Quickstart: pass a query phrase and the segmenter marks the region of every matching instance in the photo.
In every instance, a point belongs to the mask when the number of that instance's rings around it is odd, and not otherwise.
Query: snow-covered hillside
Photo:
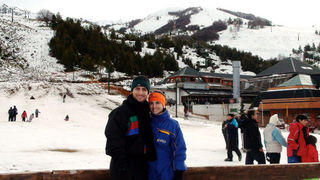
[[[185,10],[184,8],[167,8],[169,9],[164,9],[149,15],[145,18],[143,19],[133,27],[133,32],[138,32],[143,34],[153,32],[165,25],[170,21],[175,20],[179,18],[177,15],[169,14],[172,12],[177,12]],[[198,25],[201,27],[206,27],[212,25],[213,22],[221,20],[226,22],[229,18],[234,19],[238,18],[238,17],[216,9],[208,9],[199,7],[195,8],[196,7],[192,8],[200,11],[193,14],[191,14],[190,21],[191,22],[187,25]],[[121,23],[119,24],[114,24],[114,25],[110,27],[113,28],[117,30],[128,25],[128,23]],[[191,13],[187,11],[182,15],[188,15]],[[247,20],[243,19],[244,22],[247,22]]]
[[[219,44],[226,45],[237,48],[237,49],[252,52],[252,54],[257,55],[263,58],[263,59],[278,58],[279,56],[286,57],[290,56],[292,53],[292,49],[298,49],[300,45],[303,48],[305,45],[315,43],[317,46],[320,42],[320,36],[315,34],[316,28],[312,27],[308,28],[304,27],[297,27],[277,26],[267,27],[259,29],[249,29],[245,27],[240,28],[238,32],[233,29],[235,29],[232,25],[226,30],[221,32],[219,41],[214,42]]]
[[[315,43],[316,45],[320,43],[320,36],[315,34],[315,30],[319,30],[315,27],[291,27],[278,25],[270,26],[265,26],[264,28],[254,29],[248,29],[247,26],[249,20],[243,18],[239,18],[243,21],[243,25],[239,27],[234,27],[234,25],[229,25],[226,31],[219,32],[220,40],[211,42],[223,45],[227,45],[230,47],[249,52],[252,52],[253,55],[257,55],[266,60],[267,59],[282,57],[289,57],[292,53],[292,49],[298,49],[300,45],[303,49],[304,45]],[[141,34],[153,32],[165,25],[170,21],[179,19],[178,16],[170,14],[172,12],[183,12],[184,9],[180,8],[172,8],[168,9],[165,9],[150,15],[145,18],[140,20],[134,27],[128,28],[126,32],[143,33]],[[225,21],[237,19],[238,17],[218,9],[199,8],[199,12],[195,13],[190,16],[190,23],[185,27],[196,25],[202,28],[210,26],[216,21]],[[111,26],[111,28],[118,29],[128,26],[128,22]],[[188,35],[193,32],[186,31]]]
[[[65,68],[60,64],[58,64],[56,59],[50,56],[49,55],[49,48],[48,44],[53,35],[53,31],[49,27],[45,27],[44,23],[31,19],[24,18],[24,15],[18,15],[14,16],[14,20],[15,21],[11,22],[11,14],[0,14],[0,26],[1,30],[0,37],[0,43],[2,48],[2,52],[3,56],[0,60],[1,65],[0,70],[2,80],[11,80],[16,81],[12,78],[32,77],[36,77],[41,78],[45,72],[45,74],[56,72],[62,72]]]

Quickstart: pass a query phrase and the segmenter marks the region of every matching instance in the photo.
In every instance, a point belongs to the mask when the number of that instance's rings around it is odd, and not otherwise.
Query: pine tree
[[[80,64],[80,67],[86,70],[90,71],[94,71],[94,59],[93,61],[89,55],[85,55],[83,59]]]
[[[141,52],[142,47],[142,43],[141,43],[140,39],[138,39],[135,41],[134,50],[137,51]]]
[[[314,43],[312,45],[312,49],[310,50],[315,51],[316,51],[316,47]]]
[[[74,69],[75,62],[77,61],[77,56],[75,52],[74,51],[71,46],[69,47],[68,47],[66,51],[65,50],[61,59],[61,63],[65,65],[66,71],[73,71]]]

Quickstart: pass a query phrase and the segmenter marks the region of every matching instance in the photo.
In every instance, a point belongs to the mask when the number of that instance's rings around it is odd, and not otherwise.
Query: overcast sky
[[[145,17],[150,14],[163,9],[175,7],[180,7],[184,8],[189,7],[200,7],[214,9],[218,7],[235,11],[250,13],[270,20],[275,24],[295,26],[306,26],[311,27],[313,24],[320,28],[320,0],[237,0],[156,0],[0,0],[0,4],[4,3],[10,6],[15,6],[20,8],[29,10],[33,12],[37,12],[41,9],[48,9],[55,13],[60,12],[63,16],[79,18],[83,18],[94,21],[103,20],[121,20],[126,21]]]

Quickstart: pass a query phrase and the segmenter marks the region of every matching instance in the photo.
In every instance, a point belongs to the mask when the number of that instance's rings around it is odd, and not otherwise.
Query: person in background
[[[66,121],[69,121],[69,116],[67,114],[64,120]]]
[[[305,158],[303,162],[319,162],[318,156],[318,152],[316,147],[317,139],[315,136],[309,135],[308,140],[307,151],[308,153],[306,158]]]
[[[63,103],[65,103],[66,95],[67,94],[63,94]]]
[[[16,121],[16,117],[18,113],[18,111],[15,105],[14,104],[13,111],[13,121]]]
[[[32,122],[32,121],[34,117],[34,113],[33,113],[28,117],[30,118],[26,121],[28,122]]]
[[[307,150],[307,141],[306,141],[309,136],[309,129],[310,128],[306,127],[308,123],[308,118],[304,115],[298,115],[296,118],[296,122],[290,124],[289,131],[290,132],[288,136],[287,141],[288,146],[287,149],[288,163],[300,163],[306,157],[308,153]]]
[[[246,159],[245,164],[253,164],[254,160],[255,160],[260,164],[266,164],[265,157],[264,153],[262,148],[263,148],[261,140],[261,137],[258,125],[257,112],[256,110],[249,110],[248,113],[248,120],[244,122],[243,127],[244,125],[244,146],[246,150]]]
[[[35,111],[35,117],[38,118],[39,113],[41,113],[37,108]]]
[[[276,126],[280,124],[278,117],[278,114],[275,114],[270,117],[269,123],[266,127],[263,133],[264,135],[264,143],[266,148],[267,154],[266,152],[267,161],[271,162],[269,163],[272,164],[279,164],[281,156],[282,148],[282,146],[287,147],[287,143],[283,136],[282,136],[281,132]]]
[[[247,152],[246,151],[244,147],[244,129],[243,124],[245,124],[245,123],[248,119],[247,113],[248,115],[248,109],[242,114],[241,115],[239,119],[239,125],[241,136],[240,134],[241,140],[241,149],[243,152]]]
[[[8,116],[9,116],[8,120],[9,122],[13,121],[13,112],[14,114],[13,109],[11,106],[10,109],[8,111]]]
[[[23,123],[24,121],[25,123],[27,116],[27,115],[26,111],[23,111],[22,115],[21,115]]]
[[[242,157],[240,150],[238,148],[238,124],[233,114],[228,114],[227,119],[228,121],[226,125],[225,126],[227,131],[228,143],[228,149],[227,153],[228,157],[224,160],[227,161],[233,161],[233,158],[232,151],[235,151],[238,156],[238,160],[241,161]]]
[[[154,139],[157,157],[157,161],[150,162],[148,163],[149,167],[148,174],[149,180],[183,180],[183,172],[187,170],[185,163],[186,157],[186,147],[182,132],[180,128],[179,123],[175,120],[171,118],[168,112],[165,107],[166,99],[164,95],[160,92],[152,92],[149,96],[149,102],[151,114],[151,127],[154,135]]]
[[[226,146],[226,149],[228,149],[228,137],[226,125],[228,122],[228,120],[224,120],[226,121],[223,121],[222,126],[222,134],[223,134]]]

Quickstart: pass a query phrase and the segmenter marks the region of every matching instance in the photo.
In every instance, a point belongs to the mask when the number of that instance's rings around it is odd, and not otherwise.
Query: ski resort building
[[[264,126],[268,123],[270,117],[274,114],[278,114],[279,118],[283,119],[286,124],[293,122],[298,114],[304,114],[311,120],[310,125],[320,127],[320,100],[319,79],[320,71],[313,67],[300,61],[290,58],[281,61],[277,64],[262,72],[250,80],[252,89],[260,89],[260,93],[258,95],[254,105],[260,111],[261,125]]]
[[[175,99],[176,93],[176,87],[180,88],[179,89],[178,96],[178,103],[180,104],[184,103],[189,104],[192,102],[194,104],[222,104],[223,102],[228,103],[231,98],[232,100],[232,90],[233,74],[222,74],[216,73],[200,72],[193,69],[187,66],[187,67],[181,69],[170,76],[166,78],[160,83],[151,88],[164,91],[166,94],[168,99]],[[244,89],[250,78],[254,76],[244,76],[240,75],[240,83],[241,89]]]

